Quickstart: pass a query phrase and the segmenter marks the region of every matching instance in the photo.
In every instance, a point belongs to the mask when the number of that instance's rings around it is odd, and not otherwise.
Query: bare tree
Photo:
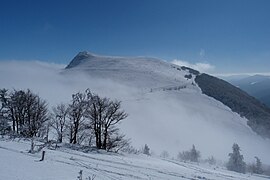
[[[9,117],[11,118],[12,122],[12,130],[18,134],[20,133],[26,120],[27,113],[26,108],[26,94],[24,91],[20,90],[21,91],[14,90],[13,92],[9,94],[9,98],[7,102],[7,106],[9,111]]]
[[[103,148],[102,147],[102,125],[102,117],[106,108],[106,104],[105,101],[98,96],[96,95],[91,95],[93,94],[89,91],[87,94],[88,99],[87,104],[86,116],[90,121],[90,129],[93,130],[96,140],[96,147],[99,149]]]
[[[47,142],[49,142],[49,133],[51,129],[52,125],[51,117],[49,117],[49,120],[45,121],[47,122],[44,122],[37,135],[38,137],[45,138],[43,139]]]
[[[114,101],[110,101],[109,99],[108,104],[108,106],[105,112],[105,116],[103,120],[104,127],[103,138],[103,143],[102,145],[103,149],[107,149],[107,146],[106,148],[109,138],[110,134],[112,134],[112,130],[116,129],[113,127],[122,120],[126,118],[128,116],[125,112],[125,111],[120,110],[121,106],[121,102],[116,100]],[[123,139],[124,136],[115,136],[119,139]],[[118,129],[117,130],[118,132]]]
[[[12,130],[18,134],[20,134],[27,137],[33,137],[38,135],[39,131],[43,125],[48,119],[48,115],[47,104],[45,100],[43,100],[37,95],[32,92],[28,89],[27,91],[19,90],[13,90],[13,92],[9,93],[6,102],[7,113],[9,118],[12,122]]]
[[[57,140],[60,143],[64,142],[63,141],[64,131],[66,128],[67,121],[68,117],[69,109],[68,105],[62,103],[53,108],[52,111],[52,126],[56,131],[58,137]]]
[[[96,140],[96,147],[99,149],[103,149],[108,150],[109,139],[111,138],[111,139],[110,143],[114,142],[112,140],[112,136],[113,132],[116,132],[115,127],[116,123],[117,124],[128,116],[125,112],[121,110],[121,102],[117,100],[113,101],[108,98],[103,98],[97,95],[93,94],[89,91],[87,91],[88,100],[87,105],[86,116],[90,121],[90,127],[94,132]],[[120,137],[122,136],[118,136],[118,140]],[[112,145],[110,144],[110,148]]]
[[[112,151],[117,153],[118,152],[121,150],[125,150],[124,151],[130,147],[130,139],[125,138],[125,135],[119,133],[119,129],[117,128],[113,128],[115,129],[110,129],[108,138],[106,147],[108,151]]]
[[[8,121],[8,111],[7,107],[8,95],[8,90],[6,89],[0,89],[0,134],[5,134],[11,131],[11,128]]]
[[[2,111],[7,107],[8,97],[8,90],[6,89],[0,89],[0,112],[4,112]]]
[[[68,113],[70,121],[69,127],[70,133],[70,143],[75,144],[77,144],[78,136],[81,129],[84,128],[82,125],[84,118],[84,114],[86,106],[86,94],[82,93],[77,93],[72,95],[72,101],[70,105],[69,106],[69,113]]]
[[[24,135],[28,136],[33,137],[38,135],[45,122],[48,121],[48,112],[47,105],[46,101],[41,99],[38,95],[34,94],[29,90],[27,90],[26,94],[27,104],[26,112],[27,110],[27,118],[26,129],[27,127],[26,134]]]

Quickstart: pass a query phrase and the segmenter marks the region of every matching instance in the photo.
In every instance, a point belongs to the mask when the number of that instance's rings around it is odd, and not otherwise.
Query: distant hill
[[[202,90],[203,93],[216,99],[232,109],[232,111],[236,112],[242,116],[246,117],[249,120],[248,124],[254,131],[263,136],[270,137],[270,109],[265,105],[244,91],[236,87],[225,81],[209,75],[205,74],[200,74],[194,79],[198,84]]]
[[[245,78],[230,80],[229,81],[229,82],[245,91],[251,95],[255,97],[259,100],[265,104],[269,107],[270,107],[270,78],[269,76],[257,75],[253,75],[255,76],[250,76]]]

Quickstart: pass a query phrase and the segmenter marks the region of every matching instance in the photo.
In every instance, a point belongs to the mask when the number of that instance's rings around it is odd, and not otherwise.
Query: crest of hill
[[[124,84],[142,88],[161,88],[166,87],[187,86],[191,85],[196,74],[199,74],[199,72],[186,67],[186,68],[178,66],[162,60],[156,58],[146,57],[124,57],[106,56],[96,55],[85,51],[77,54],[70,63],[66,68],[66,72],[83,72],[93,77],[104,78],[123,83]]]
[[[191,89],[195,89],[197,92],[199,91],[221,102],[230,108],[231,110],[248,119],[248,124],[254,132],[264,137],[270,137],[270,109],[263,104],[258,100],[248,94],[244,91],[236,87],[225,81],[209,75],[184,66],[181,67],[159,59],[146,57],[120,57],[104,56],[96,55],[85,51],[79,53],[70,63],[65,69],[69,72],[84,72],[88,74],[92,77],[111,79],[118,82],[142,88],[149,88],[157,90],[180,89],[176,87]]]

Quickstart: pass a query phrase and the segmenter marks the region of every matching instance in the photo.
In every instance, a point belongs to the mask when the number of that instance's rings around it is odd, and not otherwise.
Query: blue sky
[[[0,8],[0,60],[39,60],[66,64],[80,51],[87,50],[99,54],[129,56],[151,56],[161,58],[169,61],[175,59],[186,61],[192,64],[199,63],[207,63],[215,66],[215,73],[270,72],[270,0],[256,0],[252,1],[246,0],[187,0],[183,1],[179,0],[95,0],[91,1],[81,0],[68,1],[38,0],[34,1],[24,0],[2,0]]]

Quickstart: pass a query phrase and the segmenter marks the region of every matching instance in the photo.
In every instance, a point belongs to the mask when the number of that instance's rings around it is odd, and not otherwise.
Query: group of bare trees
[[[56,131],[58,136],[58,141],[62,142],[65,136],[69,137],[69,142],[72,144],[76,144],[87,141],[91,145],[93,138],[95,141],[95,146],[99,149],[110,150],[114,149],[116,151],[120,148],[125,146],[129,142],[124,137],[124,135],[119,133],[119,129],[116,125],[127,117],[125,111],[121,110],[121,102],[116,100],[111,100],[105,97],[101,97],[96,94],[94,94],[88,89],[82,93],[80,92],[72,95],[72,100],[70,104],[60,104],[53,108],[53,121],[52,125]],[[68,129],[69,133],[67,135],[66,133]]]
[[[13,131],[15,133],[28,137],[40,136],[41,130],[43,126],[44,122],[48,121],[48,111],[46,101],[42,100],[39,96],[33,93],[29,90],[25,91],[21,90],[14,90],[11,92],[5,89],[1,89],[0,92],[1,108],[0,115],[1,120],[5,125],[1,129]]]
[[[71,102],[66,104],[62,103],[52,108],[52,112],[49,112],[46,101],[41,99],[40,97],[29,90],[14,90],[10,92],[5,89],[0,89],[0,133],[4,133],[9,132],[26,137],[41,137],[45,136],[48,138],[50,128],[52,127],[52,131],[57,137],[57,143],[68,142],[72,144],[83,144],[94,145],[97,149],[112,150],[117,151],[130,143],[123,134],[120,134],[117,124],[129,116],[121,109],[121,102],[97,95],[93,93],[88,89],[84,92],[73,93]]]

